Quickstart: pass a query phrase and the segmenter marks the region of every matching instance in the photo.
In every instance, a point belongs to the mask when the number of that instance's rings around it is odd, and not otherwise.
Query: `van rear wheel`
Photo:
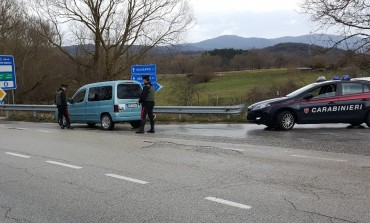
[[[104,114],[103,116],[102,114],[101,121],[101,125],[104,130],[112,130],[114,127],[114,122],[112,120],[111,116],[108,114]]]
[[[130,121],[130,125],[134,128],[140,128],[141,126],[141,120],[137,120],[135,121]]]

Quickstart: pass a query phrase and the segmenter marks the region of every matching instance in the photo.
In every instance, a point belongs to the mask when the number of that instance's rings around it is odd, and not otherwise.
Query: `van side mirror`
[[[72,104],[74,104],[74,100],[73,99],[69,99],[68,102]]]

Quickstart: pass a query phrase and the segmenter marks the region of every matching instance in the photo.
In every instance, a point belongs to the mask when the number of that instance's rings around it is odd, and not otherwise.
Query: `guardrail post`
[[[34,118],[35,117],[37,116],[37,112],[35,111],[32,112]]]
[[[6,117],[8,120],[9,116],[9,112],[10,111],[6,110]]]
[[[179,121],[182,121],[182,114],[179,114]]]

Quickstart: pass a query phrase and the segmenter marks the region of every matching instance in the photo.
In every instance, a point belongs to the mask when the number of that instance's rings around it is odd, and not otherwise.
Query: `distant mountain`
[[[346,51],[341,49],[336,48],[328,50],[328,48],[323,47],[315,45],[302,43],[294,43],[288,42],[290,43],[280,43],[269,47],[263,48],[264,51],[272,54],[281,55],[285,55],[289,57],[307,57],[318,54],[323,53],[327,55],[331,55],[335,57],[337,57],[346,53]]]
[[[253,49],[261,49],[274,46],[283,43],[297,43],[327,48],[332,46],[336,42],[344,38],[341,36],[337,35],[315,34],[310,35],[304,35],[295,37],[291,36],[270,39],[264,38],[246,38],[234,35],[226,35],[196,43],[192,43],[184,45],[170,46],[157,46],[150,51],[153,53],[165,53],[170,51],[175,52],[190,52],[188,53],[203,51],[208,51],[216,49],[225,49],[230,48],[246,50]],[[84,53],[94,51],[94,45],[89,44],[82,47],[76,45],[63,47],[73,55]],[[360,38],[353,37],[338,46],[339,49],[348,49],[355,44],[361,42]],[[294,45],[295,47],[299,47],[299,45]]]
[[[319,46],[324,47],[330,47],[336,42],[342,39],[344,37],[337,35],[314,34],[310,35],[304,35],[295,37],[291,36],[270,39],[262,38],[246,38],[238,36],[232,35],[226,35],[207,40],[202,41],[197,43],[193,43],[182,47],[182,51],[206,50],[221,49],[228,48],[241,49],[246,50],[255,48],[258,49],[269,47],[281,43],[299,43],[310,44]],[[338,47],[342,49],[346,49],[350,47],[356,43],[358,43],[361,39],[354,37],[341,44]]]

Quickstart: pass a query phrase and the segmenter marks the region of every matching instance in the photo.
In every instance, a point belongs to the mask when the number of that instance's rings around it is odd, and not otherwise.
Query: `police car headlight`
[[[251,110],[255,110],[253,111],[258,110],[259,110],[270,107],[272,105],[268,104],[261,104],[257,106],[256,106]]]

